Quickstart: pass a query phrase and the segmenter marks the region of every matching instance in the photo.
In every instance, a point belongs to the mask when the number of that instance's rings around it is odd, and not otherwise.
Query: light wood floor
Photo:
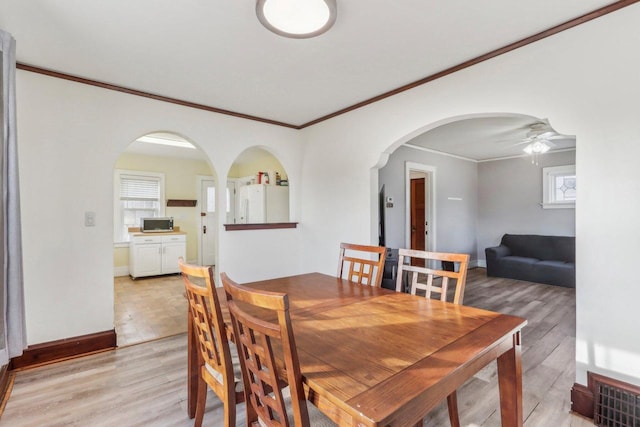
[[[117,337],[117,343],[119,347],[140,343],[187,332],[186,314],[187,310],[187,301],[184,295],[184,284],[180,275],[168,275],[144,278],[132,279],[128,276],[114,278],[114,298],[115,326]]]
[[[186,417],[186,335],[180,334],[172,337],[130,346],[99,354],[17,373],[13,390],[0,421],[0,426],[178,426],[190,427],[194,422]],[[465,304],[522,316],[530,321],[523,333],[523,371],[525,427],[592,427],[592,422],[569,414],[569,392],[574,381],[575,361],[575,293],[573,289],[502,279],[487,278],[483,269],[474,269],[469,273]],[[495,361],[465,384],[458,392],[461,421],[467,427],[487,427],[500,426]],[[222,426],[222,404],[210,391],[203,425]],[[441,405],[425,419],[427,426],[448,426],[446,405]],[[237,425],[244,425],[244,404],[238,407],[239,418]]]

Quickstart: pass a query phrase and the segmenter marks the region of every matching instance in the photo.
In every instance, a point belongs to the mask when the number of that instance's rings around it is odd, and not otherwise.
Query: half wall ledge
[[[270,223],[248,224],[224,224],[225,230],[228,231],[253,230],[274,229],[297,228],[298,222],[281,222],[279,223]]]

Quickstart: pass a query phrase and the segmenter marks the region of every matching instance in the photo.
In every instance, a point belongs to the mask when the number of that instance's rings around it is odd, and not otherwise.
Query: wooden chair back
[[[455,291],[453,299],[453,304],[463,304],[469,258],[468,254],[443,253],[404,249],[399,249],[398,269],[396,281],[396,291],[402,291],[405,275],[410,294],[416,295],[418,289],[425,290],[425,298],[431,298],[431,293],[439,293],[441,301],[447,301],[447,295],[450,280],[455,280]],[[447,403],[450,422],[451,427],[460,427],[457,399],[457,392],[455,391],[447,396]],[[442,268],[438,269],[429,267],[437,262],[446,262],[453,266],[455,271],[455,264],[458,264],[458,272]],[[424,267],[404,263],[406,258],[419,258],[424,260]],[[416,427],[420,427],[423,425],[421,421]]]
[[[347,278],[351,281],[376,287],[380,287],[382,282],[384,265],[386,254],[386,248],[381,246],[371,246],[346,243],[341,243],[340,248],[338,272],[338,277],[342,277],[348,263],[348,271]]]
[[[244,401],[243,391],[236,392],[236,387],[241,380],[234,375],[233,361],[218,296],[215,290],[212,268],[186,264],[181,257],[178,262],[183,279],[192,320],[193,332],[197,338],[196,346],[199,352],[199,363],[201,363],[200,378],[196,411],[196,427],[201,426],[206,399],[206,384],[212,389],[225,405],[225,425],[235,425],[235,409],[236,403]]]
[[[225,290],[234,330],[235,341],[238,348],[244,385],[247,413],[247,425],[256,426],[278,427],[290,425],[285,401],[281,390],[289,384],[293,422],[296,427],[309,427],[310,424],[296,347],[290,319],[288,298],[286,294],[258,290],[237,284],[222,272],[221,280]],[[279,378],[278,372],[282,373],[282,367],[277,366],[273,347],[281,349],[287,378]],[[253,314],[255,307],[272,315],[259,318]],[[273,321],[264,320],[264,317],[271,317]]]
[[[409,292],[415,296],[418,289],[425,290],[425,298],[431,298],[431,293],[436,293],[440,295],[440,300],[447,301],[447,294],[451,280],[455,280],[455,291],[452,303],[462,304],[463,302],[469,259],[469,255],[465,254],[430,252],[406,249],[399,249],[398,270],[396,281],[396,291],[402,291],[403,283],[406,275]],[[438,269],[429,267],[434,261],[454,263],[452,265],[458,264],[458,271],[449,271],[442,268]],[[405,258],[420,258],[424,260],[425,267],[405,264]]]

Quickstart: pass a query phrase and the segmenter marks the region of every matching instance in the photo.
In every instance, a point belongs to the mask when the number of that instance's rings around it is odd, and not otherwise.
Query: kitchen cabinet
[[[135,233],[131,235],[131,239],[129,251],[129,272],[132,278],[157,275],[179,273],[178,257],[182,257],[186,260],[186,235],[182,233],[152,234]]]

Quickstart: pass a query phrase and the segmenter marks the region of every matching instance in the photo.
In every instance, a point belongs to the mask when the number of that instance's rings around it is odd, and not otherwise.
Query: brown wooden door
[[[411,188],[410,193],[411,201],[410,205],[411,237],[411,249],[418,250],[425,250],[426,229],[425,228],[425,178],[416,178],[411,180]],[[424,260],[420,259],[412,258],[412,265],[424,266]]]

